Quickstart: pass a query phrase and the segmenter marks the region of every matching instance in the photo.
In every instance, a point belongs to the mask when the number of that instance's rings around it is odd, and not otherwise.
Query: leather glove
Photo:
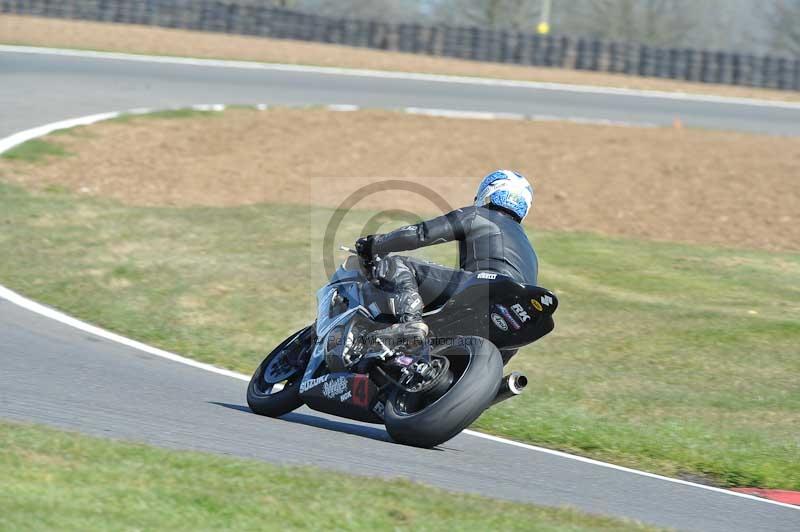
[[[358,255],[363,259],[368,262],[372,260],[372,252],[374,237],[374,235],[368,235],[368,236],[360,238],[356,241],[355,245],[355,249]]]

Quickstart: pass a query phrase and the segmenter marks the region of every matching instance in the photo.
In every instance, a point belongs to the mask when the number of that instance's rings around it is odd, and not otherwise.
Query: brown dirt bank
[[[333,206],[361,185],[387,178],[399,178],[426,185],[455,207],[470,202],[479,177],[497,167],[515,168],[531,178],[538,194],[530,223],[537,228],[601,232],[606,234],[769,249],[800,250],[800,139],[693,130],[641,129],[561,123],[434,118],[383,111],[333,112],[320,109],[275,109],[264,112],[234,109],[214,116],[183,119],[138,118],[122,123],[104,123],[47,139],[62,145],[74,155],[33,164],[0,159],[0,173],[6,179],[36,186],[58,184],[83,193],[106,196],[137,205],[209,205],[226,206],[264,202],[320,203]],[[427,214],[438,211],[433,203],[412,193],[393,191],[371,196],[372,207],[403,209]]]
[[[696,83],[613,74],[489,63],[365,49],[336,45],[210,33],[132,25],[65,20],[9,15],[0,15],[0,43],[75,48],[146,54],[186,56],[205,58],[232,59],[314,65],[498,78],[644,89],[778,100],[800,101],[800,93],[765,89]]]

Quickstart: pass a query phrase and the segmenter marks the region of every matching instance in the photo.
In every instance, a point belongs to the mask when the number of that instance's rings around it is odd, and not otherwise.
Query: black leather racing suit
[[[376,255],[415,249],[431,245],[454,241],[459,243],[460,269],[450,268],[415,258],[394,255],[386,257],[377,264],[376,275],[382,285],[395,293],[396,309],[401,321],[414,321],[422,318],[423,306],[437,306],[448,300],[461,284],[480,271],[498,272],[526,284],[537,284],[538,268],[538,259],[523,228],[513,215],[499,208],[471,206],[456,210],[442,216],[414,225],[407,226],[383,235],[374,235],[372,242],[372,253]]]

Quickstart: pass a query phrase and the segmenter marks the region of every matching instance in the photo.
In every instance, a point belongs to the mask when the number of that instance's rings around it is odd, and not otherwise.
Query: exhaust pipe
[[[492,403],[494,405],[505,400],[521,394],[528,383],[527,377],[523,374],[519,372],[512,372],[512,373],[503,377],[501,381],[500,387],[496,396]]]

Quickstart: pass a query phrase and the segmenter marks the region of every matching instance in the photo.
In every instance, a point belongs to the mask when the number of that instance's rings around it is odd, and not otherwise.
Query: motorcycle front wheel
[[[299,395],[299,385],[302,379],[306,364],[302,363],[304,355],[307,363],[309,350],[313,349],[315,334],[313,325],[294,334],[288,338],[277,347],[265,358],[253,374],[247,389],[247,402],[251,410],[257,414],[272,417],[278,417],[286,414],[301,406],[303,402]]]
[[[396,442],[417,447],[430,448],[449,440],[473,423],[491,404],[497,394],[502,377],[503,365],[501,354],[489,340],[478,337],[456,337],[444,347],[436,349],[436,354],[448,358],[453,377],[451,386],[444,394],[430,404],[411,397],[408,393],[397,390],[391,393],[385,404],[384,421],[388,433]]]

